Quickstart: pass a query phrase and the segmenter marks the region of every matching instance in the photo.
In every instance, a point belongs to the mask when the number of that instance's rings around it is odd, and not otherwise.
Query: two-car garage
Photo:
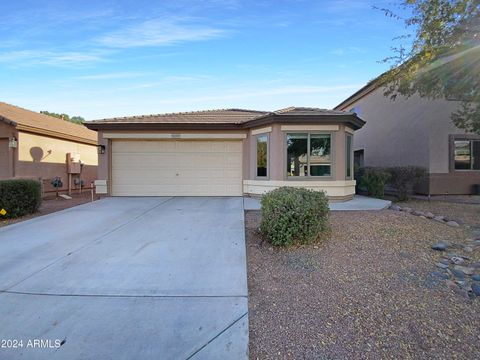
[[[242,196],[242,141],[237,139],[227,140],[138,140],[114,139],[111,143],[111,183],[113,196]]]

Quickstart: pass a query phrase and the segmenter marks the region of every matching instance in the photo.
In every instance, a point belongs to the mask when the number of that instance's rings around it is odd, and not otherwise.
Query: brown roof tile
[[[19,129],[27,131],[81,142],[85,142],[95,144],[97,143],[97,133],[82,125],[70,122],[50,116],[32,111],[2,102],[0,102],[0,119],[11,123]]]
[[[267,112],[251,110],[237,109],[219,109],[217,110],[210,110],[186,112],[146,115],[114,118],[90,121],[89,124],[102,123],[102,124],[115,123],[167,123],[216,124],[240,124],[266,114]]]
[[[89,125],[102,124],[133,123],[155,123],[178,124],[243,124],[258,119],[275,115],[281,116],[286,115],[307,115],[317,116],[340,115],[353,115],[347,112],[315,108],[297,107],[290,107],[272,112],[238,109],[223,109],[173,113],[115,118],[97,120],[88,122]]]

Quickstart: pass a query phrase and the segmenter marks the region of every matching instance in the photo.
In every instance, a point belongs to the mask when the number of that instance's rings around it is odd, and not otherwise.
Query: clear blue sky
[[[20,0],[14,1],[0,0],[0,100],[37,111],[46,110],[83,116],[87,119],[131,115],[230,107],[273,110],[294,105],[331,108],[389,67],[377,62],[389,55],[392,39],[405,31],[402,23],[386,17],[371,6],[392,7],[392,1],[376,0],[304,1],[300,0],[242,1],[238,0],[90,1]]]

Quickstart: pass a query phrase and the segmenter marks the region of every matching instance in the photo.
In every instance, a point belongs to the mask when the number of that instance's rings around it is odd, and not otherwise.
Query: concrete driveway
[[[246,359],[248,343],[248,316],[243,204],[242,198],[186,198],[109,198],[5,227],[0,229],[0,340],[13,340],[0,345],[0,358],[21,359]]]

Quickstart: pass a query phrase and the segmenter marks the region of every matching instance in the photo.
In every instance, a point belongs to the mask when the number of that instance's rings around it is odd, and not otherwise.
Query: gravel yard
[[[443,215],[468,225],[480,226],[480,204],[465,204],[442,201],[435,201],[409,200],[411,201],[398,203],[401,207],[407,206],[413,209],[423,211],[429,211],[437,215]]]
[[[314,245],[282,249],[273,247],[263,240],[257,231],[260,219],[260,211],[246,212],[250,322],[250,359],[321,359],[438,358],[467,359],[480,358],[480,298],[469,299],[449,289],[445,280],[433,275],[439,270],[435,265],[445,253],[432,250],[431,245],[441,240],[461,243],[472,236],[470,227],[462,226],[455,228],[403,212],[386,210],[374,212],[333,212],[330,217],[331,233]],[[468,255],[476,261],[480,261],[480,249]],[[461,216],[461,208],[455,216],[449,203],[449,217]],[[463,218],[475,221],[469,209]],[[473,215],[479,210],[471,209]]]

